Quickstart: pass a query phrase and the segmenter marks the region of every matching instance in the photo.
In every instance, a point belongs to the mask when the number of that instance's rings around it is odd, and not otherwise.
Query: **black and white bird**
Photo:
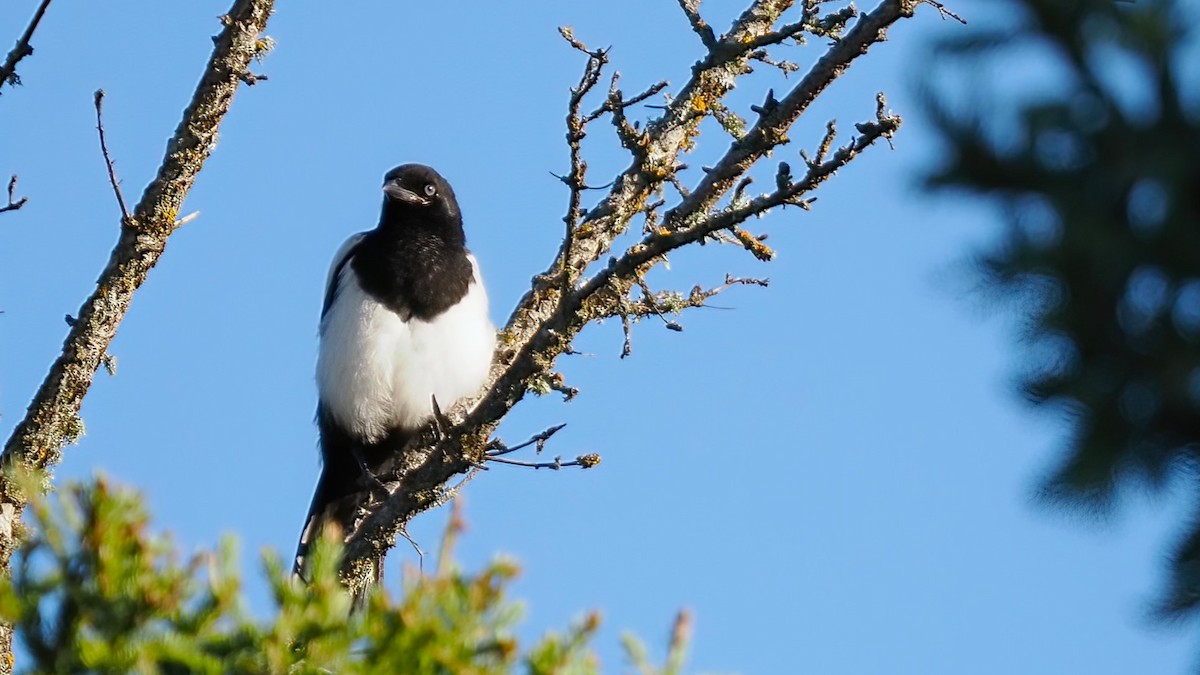
[[[316,418],[320,436],[321,472],[297,550],[296,572],[302,574],[305,555],[328,521],[349,528],[354,504],[378,480],[373,473],[434,415],[434,400],[442,410],[479,391],[489,374],[496,334],[488,315],[487,297],[476,260],[467,249],[459,206],[448,182],[431,167],[407,163],[388,172],[383,179],[384,200],[379,223],[374,229],[351,236],[335,255],[327,280],[319,328],[319,351],[316,373],[319,400]]]

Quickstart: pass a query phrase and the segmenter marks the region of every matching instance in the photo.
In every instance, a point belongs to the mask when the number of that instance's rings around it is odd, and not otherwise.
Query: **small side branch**
[[[572,284],[571,271],[567,263],[570,258],[576,231],[582,218],[582,193],[588,189],[586,182],[587,163],[582,159],[581,142],[586,136],[586,128],[591,119],[584,118],[581,112],[582,100],[592,91],[599,81],[604,67],[608,61],[607,51],[602,49],[590,50],[566,27],[560,27],[559,32],[572,47],[588,56],[584,72],[577,86],[571,89],[566,122],[567,129],[566,138],[568,143],[570,159],[570,170],[566,176],[557,176],[570,190],[568,209],[563,219],[565,223],[565,235],[560,254],[563,264],[561,271],[564,287]]]
[[[105,132],[102,120],[102,104],[105,93],[103,89],[97,89],[94,94],[94,104],[100,145],[110,181],[112,187],[122,214],[122,225],[129,226],[133,223],[120,187],[120,182],[115,173],[115,168],[107,146]]]
[[[684,309],[710,307],[709,300],[734,286],[743,285],[769,287],[769,279],[735,277],[727,274],[723,284],[706,290],[701,286],[696,286],[686,295],[680,292],[672,291],[652,292],[646,287],[642,288],[643,296],[638,300],[630,303],[622,312],[623,317],[639,319],[656,316],[666,321],[665,314],[680,314]],[[673,321],[674,327],[668,326],[671,330],[681,331],[682,327]]]
[[[497,439],[490,442],[485,453],[488,458],[492,458],[496,457],[523,449],[532,445],[536,445],[535,453],[540,454],[551,437],[567,425],[564,423],[549,428],[533,436],[529,439],[515,446],[506,446],[501,440]]]
[[[765,262],[769,262],[774,259],[775,254],[773,250],[767,245],[762,242],[766,239],[766,235],[754,235],[739,227],[735,226],[730,228],[729,232],[733,241],[748,251],[759,260]]]
[[[918,0],[923,4],[927,4],[934,7],[939,13],[943,20],[951,19],[963,25],[967,25],[967,21],[961,16],[951,11],[942,3],[935,0]],[[1124,0],[1127,1],[1135,1],[1133,0]]]
[[[488,461],[536,469],[547,468],[557,470],[568,467],[578,466],[585,469],[593,468],[601,463],[601,457],[594,453],[577,456],[574,460],[563,462],[561,456],[555,457],[552,461],[536,462],[528,462],[497,457],[489,457]]]
[[[713,50],[717,45],[717,39],[712,28],[706,23],[699,13],[700,0],[678,0],[680,6],[693,30],[700,38],[704,46],[708,49]]]
[[[837,134],[836,120],[830,120],[827,124],[826,133],[818,147],[815,157],[810,157],[805,150],[801,149],[799,153],[806,165],[810,169],[815,168],[825,161],[829,153]],[[784,169],[781,168],[781,176]]]
[[[20,78],[16,72],[16,67],[21,60],[33,53],[33,47],[29,44],[32,37],[44,15],[51,0],[42,0],[24,33],[18,40],[14,48],[8,54],[3,64],[0,68],[0,89],[6,84],[12,86],[21,84]]]
[[[809,27],[804,20],[782,26],[778,29],[756,37],[743,43],[743,48],[749,50],[756,50],[771,45],[779,44],[791,39],[796,38],[802,33],[807,31]]]
[[[665,328],[677,332],[683,332],[683,327],[679,323],[668,319],[663,313],[655,294],[649,287],[644,278],[638,277],[637,283],[642,293],[642,306],[648,308],[652,314],[658,317],[664,324]],[[666,311],[672,311],[668,306]],[[668,297],[675,297],[669,294]],[[646,316],[645,313],[639,316]]]
[[[536,446],[535,453],[540,455],[549,439],[567,425],[561,424],[549,428],[533,436],[526,441],[511,447],[507,446],[499,439],[492,440],[488,445],[483,457],[487,461],[536,469],[547,468],[556,470],[567,467],[578,466],[586,469],[594,467],[600,463],[600,456],[596,454],[589,454],[581,455],[570,461],[564,461],[560,455],[550,461],[532,462],[510,459],[502,456],[528,447],[532,445]],[[483,464],[478,464],[478,468],[487,468]]]
[[[596,304],[592,310],[604,318],[616,317],[621,319],[624,337],[621,358],[627,358],[632,352],[632,324],[653,316],[661,319],[668,330],[681,332],[685,329],[679,322],[667,318],[667,314],[680,315],[685,309],[706,307],[713,308],[707,301],[736,285],[769,286],[769,279],[743,278],[727,274],[723,284],[707,289],[697,285],[686,294],[678,291],[652,291],[644,280],[638,279],[634,284],[640,289],[641,297],[634,301],[626,294]]]
[[[736,228],[750,218],[761,215],[779,206],[793,205],[807,210],[815,198],[806,196],[879,139],[889,141],[902,124],[899,117],[888,113],[883,95],[878,94],[876,120],[855,124],[857,135],[845,145],[830,152],[827,144],[832,143],[832,125],[827,133],[818,152],[819,156],[829,155],[824,161],[806,160],[808,171],[797,180],[793,180],[788,166],[782,163],[776,177],[776,189],[770,193],[733,203],[727,208],[696,221],[687,229],[669,230],[664,234],[649,235],[581,288],[581,293],[589,292],[610,282],[611,275],[627,274],[682,246],[704,238],[715,232],[725,230],[734,232],[740,242],[753,252],[753,242],[745,237],[736,235]]]
[[[268,81],[269,77],[264,74],[256,74],[246,71],[239,76],[242,82],[249,86],[254,86],[260,82]]]
[[[767,280],[727,278],[725,285],[708,291],[695,287],[687,297],[677,292],[651,293],[644,281],[644,272],[672,251],[720,232],[731,232],[737,241],[763,259],[769,259],[770,251],[755,238],[737,227],[747,220],[781,206],[792,205],[808,208],[813,200],[808,194],[879,139],[889,140],[899,128],[902,119],[889,113],[884,96],[881,92],[876,99],[876,120],[855,125],[858,135],[845,145],[831,152],[835,127],[829,126],[818,150],[818,156],[827,158],[821,162],[806,160],[808,171],[795,181],[788,165],[780,164],[774,191],[752,198],[745,197],[744,190],[751,182],[742,179],[736,189],[734,200],[728,207],[700,218],[685,220],[690,226],[682,228],[667,228],[649,233],[621,256],[610,259],[609,265],[583,284],[576,293],[581,305],[588,303],[590,312],[606,317],[620,317],[626,333],[622,357],[629,355],[631,340],[631,322],[653,315],[662,319],[670,330],[682,330],[681,325],[665,318],[666,312],[677,313],[689,307],[703,307],[707,300],[733,285],[749,283],[766,286]],[[631,302],[625,294],[632,285],[639,285],[643,291],[641,301]],[[618,294],[610,294],[613,288],[625,288]],[[755,253],[756,244],[765,250]]]
[[[0,207],[0,213],[17,210],[23,207],[27,203],[28,198],[24,196],[18,199],[15,198],[15,192],[18,180],[18,176],[13,173],[7,186],[7,205]]]

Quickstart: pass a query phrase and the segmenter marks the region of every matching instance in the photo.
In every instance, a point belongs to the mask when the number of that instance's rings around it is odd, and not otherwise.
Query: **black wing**
[[[320,317],[322,321],[335,300],[343,271],[352,259],[358,247],[366,233],[357,233],[346,240],[336,253],[328,274],[325,293]]]

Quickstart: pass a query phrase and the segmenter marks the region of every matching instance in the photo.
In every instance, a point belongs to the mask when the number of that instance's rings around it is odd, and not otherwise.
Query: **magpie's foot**
[[[352,452],[356,461],[358,464],[367,487],[373,500],[377,493],[381,492],[384,499],[391,495],[391,490],[370,468],[358,448],[354,448]]]

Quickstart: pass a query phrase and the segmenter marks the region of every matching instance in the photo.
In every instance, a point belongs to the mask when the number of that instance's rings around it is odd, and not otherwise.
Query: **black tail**
[[[293,565],[293,573],[306,581],[306,559],[313,545],[327,527],[333,526],[345,536],[354,530],[360,513],[360,505],[366,503],[373,488],[378,489],[376,484],[379,471],[391,454],[388,450],[396,440],[390,437],[379,443],[369,444],[356,441],[319,408],[317,418],[320,435],[322,468],[300,537]],[[357,607],[365,597],[365,592],[373,584],[382,581],[382,556],[375,561],[373,577],[354,600]]]
[[[303,527],[296,552],[293,571],[298,575],[304,576],[305,557],[327,526],[334,525],[344,534],[353,529],[356,506],[360,499],[366,492],[360,481],[361,472],[353,457],[349,457],[352,473],[339,466],[341,462],[332,463],[325,459]]]

